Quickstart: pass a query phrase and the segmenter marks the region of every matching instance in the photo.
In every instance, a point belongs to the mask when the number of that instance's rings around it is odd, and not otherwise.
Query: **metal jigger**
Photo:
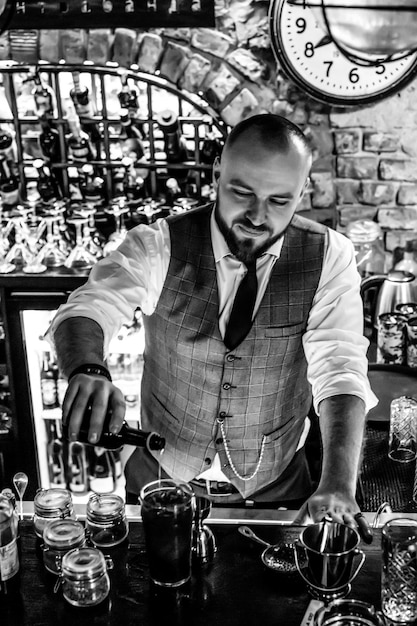
[[[215,539],[212,531],[207,525],[203,523],[210,513],[211,507],[211,501],[205,497],[195,496],[195,506],[192,535],[192,554],[193,562],[201,565],[205,565],[211,563],[217,549]]]

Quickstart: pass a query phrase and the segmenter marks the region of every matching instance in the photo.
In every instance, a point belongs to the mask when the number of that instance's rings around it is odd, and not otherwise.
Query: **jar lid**
[[[53,488],[49,489],[42,489],[37,492],[34,499],[34,504],[35,512],[44,516],[45,517],[52,517],[61,514],[63,511],[72,509],[72,497],[71,492],[66,489],[60,488]]]
[[[91,547],[82,547],[71,550],[64,555],[62,559],[62,573],[64,577],[73,580],[84,580],[96,578],[107,571],[106,561],[104,555],[99,549]]]
[[[101,521],[114,519],[114,517],[124,513],[124,500],[119,495],[112,493],[107,494],[92,494],[88,500],[87,509],[87,517],[91,515],[95,518],[99,518]]]
[[[44,542],[50,547],[61,549],[73,547],[85,539],[85,532],[84,527],[79,521],[71,519],[59,519],[48,523],[45,527],[43,534]]]
[[[371,220],[363,219],[365,220],[356,220],[347,225],[346,236],[354,243],[362,243],[371,242],[382,236],[382,229],[377,223]]]

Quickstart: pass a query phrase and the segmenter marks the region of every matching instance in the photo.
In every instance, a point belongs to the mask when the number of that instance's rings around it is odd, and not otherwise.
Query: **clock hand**
[[[317,48],[322,47],[329,44],[333,42],[333,40],[330,35],[326,34],[318,43],[314,45],[314,48],[317,49]]]

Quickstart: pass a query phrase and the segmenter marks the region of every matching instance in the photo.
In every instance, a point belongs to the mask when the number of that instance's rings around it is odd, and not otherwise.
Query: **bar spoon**
[[[23,520],[23,496],[26,490],[28,483],[28,476],[23,472],[17,472],[13,478],[13,483],[19,498],[19,512],[20,510],[19,516],[20,520]]]

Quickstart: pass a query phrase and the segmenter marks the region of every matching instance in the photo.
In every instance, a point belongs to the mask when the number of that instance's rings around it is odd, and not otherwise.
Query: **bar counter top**
[[[193,566],[193,574],[191,582],[176,589],[157,588],[150,580],[139,507],[126,507],[129,521],[129,542],[112,550],[111,556],[115,567],[110,571],[111,591],[106,601],[96,607],[86,609],[73,607],[63,597],[61,591],[54,593],[55,578],[44,569],[39,541],[34,534],[31,516],[33,505],[27,501],[24,505],[24,518],[21,524],[21,578],[20,595],[12,600],[0,599],[0,623],[6,626],[50,626],[54,625],[89,626],[214,626],[300,626],[311,599],[299,574],[286,577],[266,568],[261,561],[262,546],[242,536],[238,531],[238,525],[243,523],[252,527],[259,536],[275,544],[280,538],[295,539],[301,528],[290,524],[296,512],[228,509],[213,509],[208,520],[216,539],[218,549],[211,566]],[[366,555],[365,564],[352,584],[350,597],[370,602],[380,609],[380,571],[381,563],[380,528],[376,528],[372,545],[360,544]],[[390,517],[417,517],[413,514],[381,515],[380,524]],[[374,514],[366,514],[370,522]],[[82,509],[78,518],[83,519]]]

